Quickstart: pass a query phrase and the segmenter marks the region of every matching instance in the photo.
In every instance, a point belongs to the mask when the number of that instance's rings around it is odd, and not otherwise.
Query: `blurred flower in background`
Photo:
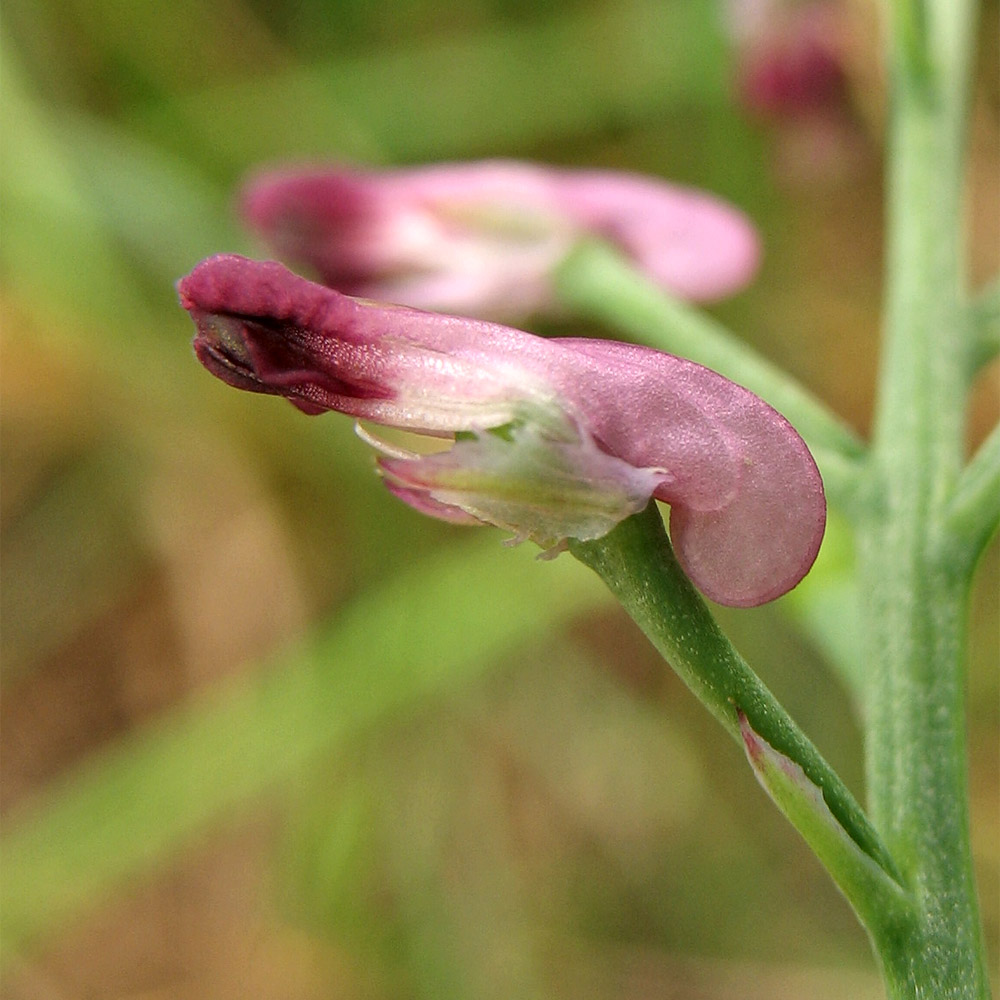
[[[735,84],[737,96],[749,113],[770,127],[776,137],[777,168],[785,177],[798,183],[834,178],[841,179],[858,172],[867,145],[855,110],[848,70],[854,23],[849,8],[838,0],[727,0],[727,21],[735,46]]]
[[[562,311],[552,289],[553,272],[577,242],[588,237],[606,239],[620,247],[647,276],[678,296],[699,301],[721,298],[741,289],[756,272],[759,253],[756,234],[743,213],[702,192],[620,172],[569,170],[507,160],[436,165],[403,170],[289,169],[262,173],[246,185],[241,197],[242,214],[279,256],[318,275],[325,283],[344,292],[434,311],[508,320],[557,315]]]
[[[740,47],[739,96],[752,112],[776,118],[802,116],[845,103],[849,97],[844,64],[843,7],[829,0],[792,0],[731,0],[729,8],[733,35]]]

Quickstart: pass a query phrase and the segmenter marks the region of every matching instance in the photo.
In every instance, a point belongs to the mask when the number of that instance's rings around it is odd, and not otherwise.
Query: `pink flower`
[[[728,0],[728,26],[736,46],[735,77],[736,95],[745,109],[770,128],[776,171],[783,180],[797,185],[846,181],[863,169],[873,154],[855,110],[849,71],[860,66],[857,51],[866,30],[853,5],[833,0]]]
[[[492,523],[557,552],[567,538],[597,539],[654,497],[671,505],[671,534],[677,555],[692,580],[710,599],[736,606],[756,605],[779,596],[800,581],[816,555],[826,520],[821,480],[806,446],[785,419],[748,391],[696,364],[643,347],[595,340],[545,339],[499,325],[358,300],[296,276],[279,264],[221,255],[204,261],[178,284],[181,301],[197,325],[195,352],[209,371],[233,387],[284,396],[310,415],[331,409],[378,424],[454,440],[449,450],[424,455],[387,445],[365,430],[362,435],[380,451],[378,462],[388,488],[411,506],[435,517],[463,523]]]
[[[312,270],[325,283],[347,293],[437,311],[491,318],[515,318],[559,312],[551,281],[556,268],[576,243],[589,235],[617,244],[649,277],[683,299],[712,300],[737,291],[753,278],[760,251],[754,229],[739,211],[706,194],[637,175],[613,172],[559,169],[509,161],[488,161],[382,171],[304,169],[265,173],[248,184],[242,196],[243,215],[281,257]]]
[[[778,119],[843,113],[848,103],[848,89],[845,69],[844,12],[841,5],[822,0],[790,4],[774,0],[735,0],[730,5],[730,26],[739,46],[738,84],[740,95],[748,108],[762,116]]]

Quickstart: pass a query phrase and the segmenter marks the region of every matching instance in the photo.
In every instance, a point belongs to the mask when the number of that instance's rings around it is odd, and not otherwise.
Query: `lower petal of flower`
[[[520,540],[530,539],[548,549],[568,538],[587,540],[603,536],[622,520],[645,507],[655,491],[669,476],[665,470],[635,467],[602,451],[588,435],[582,434],[574,441],[548,439],[532,425],[520,425],[500,433],[490,432],[459,440],[449,451],[409,458],[382,456],[378,463],[392,492],[421,511],[446,520],[462,520],[456,513],[509,530]]]

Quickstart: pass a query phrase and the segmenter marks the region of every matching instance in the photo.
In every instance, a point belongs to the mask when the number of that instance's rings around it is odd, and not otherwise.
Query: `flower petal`
[[[379,465],[390,484],[407,491],[406,502],[425,496],[446,509],[449,521],[455,507],[478,520],[510,530],[520,538],[529,538],[548,550],[568,537],[585,540],[601,537],[626,517],[645,508],[658,486],[668,476],[663,470],[639,468],[601,450],[585,431],[574,441],[548,439],[541,428],[529,424],[515,427],[503,435],[488,432],[475,438],[458,440],[450,450],[413,458],[379,458]],[[417,508],[441,517],[422,502]]]
[[[754,278],[760,263],[760,246],[756,230],[741,211],[704,192],[635,174],[606,171],[567,172],[559,189],[560,199],[583,230],[602,236],[619,246],[649,278],[678,297],[694,301],[713,301],[736,293]]]
[[[816,558],[825,530],[826,504],[821,477],[808,448],[791,425],[759,397],[706,368],[688,363],[672,371],[671,393],[682,391],[729,441],[742,467],[738,488],[730,493],[719,490],[720,504],[704,504],[703,493],[711,487],[711,463],[703,463],[697,491],[694,482],[685,483],[682,492],[673,484],[662,486],[655,496],[671,504],[670,533],[679,561],[700,590],[716,602],[733,606],[755,606],[787,592],[804,576]],[[621,399],[630,399],[629,383],[643,385],[642,396],[650,403],[636,433],[623,438],[619,421],[601,425],[599,408],[590,429],[602,444],[628,460],[649,463],[651,455],[664,451],[664,443],[679,432],[667,409],[657,403],[657,383],[664,375],[663,354],[637,345],[581,339],[562,342],[602,365],[608,385],[615,385]],[[690,441],[686,448],[696,452],[698,442]]]

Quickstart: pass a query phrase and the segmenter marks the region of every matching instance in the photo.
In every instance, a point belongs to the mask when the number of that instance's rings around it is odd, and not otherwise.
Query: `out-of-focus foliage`
[[[719,314],[864,429],[874,380],[880,262],[879,83],[869,75],[875,41],[863,0],[843,7],[853,42],[851,128],[836,134],[748,120],[733,100],[720,5],[703,0],[405,2],[186,0],[167,5],[98,0],[8,0],[3,9],[1,135],[2,492],[0,499],[4,988],[12,998],[91,995],[390,998],[877,997],[880,990],[863,935],[817,865],[757,789],[741,758],[584,572],[564,555],[553,565],[502,549],[499,533],[449,528],[421,519],[383,492],[346,420],[304,417],[282,401],[229,392],[196,365],[172,283],[209,252],[257,250],[231,217],[232,189],[260,161],[338,158],[386,164],[504,155],[643,170],[705,187],[744,205],[761,225],[768,256],[761,282]],[[738,644],[851,783],[860,787],[860,750],[850,702],[832,673],[775,607],[723,615]],[[996,601],[996,547],[984,562],[973,603],[971,747],[973,800],[988,933],[996,940]],[[995,270],[997,94],[986,84],[973,131],[971,272],[978,282]],[[828,553],[822,614],[844,614],[838,582],[850,559]],[[974,401],[971,435],[979,438],[996,414],[995,368]],[[987,7],[984,37],[996,38],[996,4]]]

